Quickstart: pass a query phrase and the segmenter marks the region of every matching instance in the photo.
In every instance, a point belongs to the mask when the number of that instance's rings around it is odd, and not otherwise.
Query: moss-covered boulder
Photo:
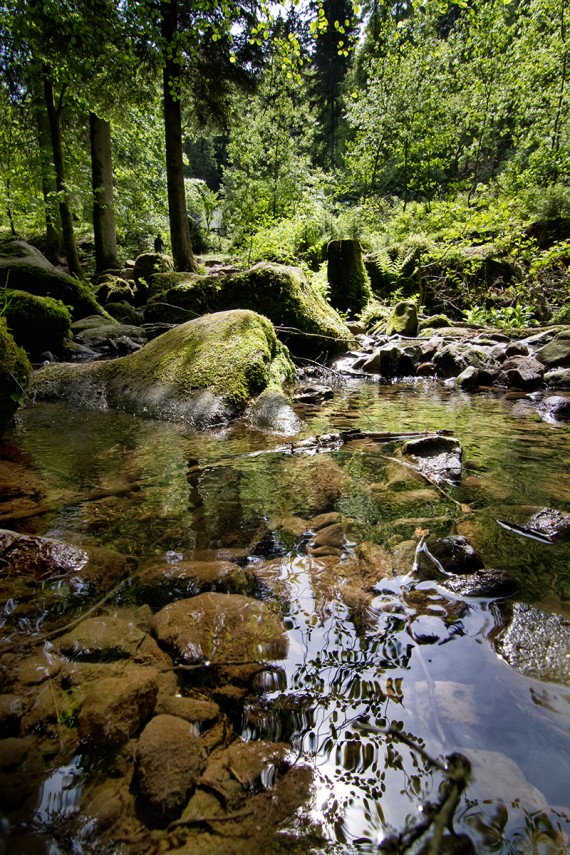
[[[418,322],[416,305],[413,300],[406,300],[398,303],[393,308],[387,324],[386,331],[387,335],[399,334],[404,336],[413,337],[417,335],[418,329]]]
[[[262,313],[277,326],[287,328],[278,331],[280,337],[294,354],[311,356],[325,352],[334,353],[344,349],[353,341],[350,332],[338,314],[312,285],[300,268],[269,263],[260,263],[244,273],[219,276],[203,276],[170,273],[153,275],[151,286],[153,294],[145,311],[145,322],[165,321],[172,323],[182,323],[197,315],[236,308],[247,309]]]
[[[26,291],[37,296],[47,296],[60,300],[71,309],[73,319],[95,314],[104,314],[104,311],[87,285],[57,269],[43,256],[41,252],[24,241],[11,239],[0,242],[0,288]]]
[[[327,250],[327,275],[330,288],[330,297],[331,303],[338,311],[349,312],[355,315],[361,312],[370,300],[372,295],[369,278],[364,266],[360,244],[358,240],[347,239],[330,241]]]
[[[128,281],[120,277],[110,273],[106,273],[100,277],[94,290],[98,301],[103,306],[113,303],[123,302],[134,303],[136,289],[133,281]]]
[[[28,359],[24,351],[17,346],[13,338],[7,330],[6,319],[0,316],[0,435],[4,432],[18,406],[25,395],[29,384],[30,366]]]
[[[265,318],[251,311],[236,310],[203,316],[179,326],[154,339],[137,352],[112,361],[83,364],[55,364],[42,369],[34,376],[34,389],[38,399],[65,399],[83,407],[103,409],[116,408],[141,416],[185,423],[191,429],[203,429],[221,424],[243,413],[249,403],[267,389],[283,393],[283,383],[294,380],[294,368],[286,349],[277,339],[271,323]]]
[[[166,273],[174,270],[174,264],[171,257],[162,253],[152,252],[146,252],[138,256],[135,261],[134,271],[133,275],[135,286],[135,305],[142,305],[147,301],[149,290],[149,285],[151,277],[157,273]]]
[[[61,302],[49,297],[40,297],[24,291],[6,291],[5,316],[9,330],[17,343],[27,351],[32,357],[36,357],[45,351],[59,352],[70,332],[71,318],[69,311]]]

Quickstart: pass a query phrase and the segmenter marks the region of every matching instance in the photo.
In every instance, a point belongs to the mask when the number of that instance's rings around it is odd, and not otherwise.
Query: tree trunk
[[[361,311],[371,299],[371,292],[369,280],[363,262],[360,241],[352,239],[330,241],[327,248],[327,274],[330,291],[330,304],[339,311],[351,313],[355,315]]]
[[[171,245],[176,269],[180,271],[197,271],[197,266],[192,249],[185,195],[183,163],[182,130],[180,95],[180,66],[175,62],[178,58],[174,44],[174,36],[177,30],[177,8],[178,0],[166,0],[161,4],[162,18],[162,35],[166,45],[173,49],[170,55],[166,54],[163,72],[163,99],[168,200]]]
[[[61,104],[56,108],[54,100],[53,84],[48,72],[44,74],[44,92],[50,130],[51,141],[56,178],[56,188],[59,198],[59,208],[62,226],[63,247],[67,260],[69,272],[81,279],[84,278],[80,265],[76,246],[71,213],[69,206],[67,188],[65,177],[60,121]]]
[[[46,256],[54,263],[58,258],[62,250],[61,233],[61,220],[58,206],[55,201],[56,188],[54,176],[49,120],[43,104],[38,101],[35,106],[35,113],[38,130],[39,149],[41,166],[42,190],[44,201],[46,229]]]
[[[117,247],[114,208],[112,161],[110,122],[101,119],[95,114],[90,112],[90,138],[91,150],[93,201],[93,221],[97,272],[101,273],[109,269],[116,269],[120,267],[117,255]]]

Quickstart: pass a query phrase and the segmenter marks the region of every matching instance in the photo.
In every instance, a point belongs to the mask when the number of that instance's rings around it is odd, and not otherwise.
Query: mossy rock
[[[244,412],[248,403],[267,389],[283,393],[283,383],[292,382],[295,372],[287,350],[277,339],[271,323],[265,318],[251,311],[235,310],[201,317],[170,330],[150,342],[137,352],[112,361],[83,364],[55,364],[42,369],[34,376],[34,387],[37,399],[64,399],[83,407],[103,409],[116,408],[141,416],[185,423],[190,429],[202,429],[222,424]]]
[[[14,290],[5,292],[6,296],[5,316],[8,327],[16,342],[28,352],[32,357],[36,357],[45,351],[59,352],[70,332],[71,318],[69,311],[61,302],[50,297],[40,297],[27,292]]]
[[[122,324],[128,324],[136,326],[140,326],[142,321],[142,317],[130,303],[125,301],[113,302],[107,304],[106,310],[111,317]]]
[[[12,336],[8,331],[5,317],[0,317],[0,435],[4,432],[21,401],[25,396],[28,388],[31,368],[26,354],[15,342]]]
[[[369,278],[364,266],[360,241],[346,239],[330,241],[327,248],[327,274],[330,291],[331,304],[338,310],[344,312],[349,312],[355,315],[361,312],[370,300],[372,295]]]
[[[51,297],[61,301],[70,308],[73,320],[93,314],[105,314],[88,285],[57,269],[34,247],[21,240],[7,240],[0,242],[0,286],[14,290],[19,290],[43,297]]]
[[[418,327],[417,311],[415,302],[412,300],[405,300],[397,303],[393,308],[387,323],[386,332],[388,335],[399,334],[405,336],[412,337],[417,335]]]
[[[106,306],[110,303],[127,302],[131,304],[134,302],[136,289],[134,283],[112,274],[104,274],[99,280],[95,288],[95,292],[97,299],[101,305]]]
[[[454,324],[445,314],[437,314],[423,319],[418,322],[418,331],[420,332],[426,329],[432,329],[449,328],[454,326]]]
[[[149,291],[149,284],[152,276],[157,273],[165,273],[174,271],[174,264],[172,258],[164,253],[150,252],[146,252],[138,256],[135,261],[134,272],[133,276],[136,288],[135,291],[135,305],[142,305],[147,302]]]
[[[380,303],[375,300],[371,300],[365,307],[359,316],[359,320],[363,325],[367,331],[379,332],[384,330],[390,315],[391,311],[389,307]]]
[[[154,295],[150,300],[145,311],[145,322],[182,323],[197,315],[232,309],[250,309],[263,314],[276,325],[289,328],[278,333],[291,351],[298,355],[313,356],[324,352],[335,353],[345,349],[353,342],[350,331],[338,314],[309,282],[305,274],[300,268],[269,263],[261,263],[242,273],[223,276],[194,276],[190,274],[156,274],[150,282]]]

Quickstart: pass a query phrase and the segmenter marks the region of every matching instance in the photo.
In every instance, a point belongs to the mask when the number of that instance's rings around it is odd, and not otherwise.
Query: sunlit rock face
[[[184,423],[189,428],[198,430],[222,424],[243,413],[248,403],[267,390],[283,395],[283,384],[294,379],[294,369],[287,350],[277,339],[272,325],[267,319],[251,311],[236,310],[203,316],[166,332],[136,352],[112,361],[75,365],[50,365],[38,372],[34,379],[35,397],[44,400],[64,400],[89,409],[119,409],[140,416]]]
[[[570,620],[562,615],[549,613],[524,603],[505,603],[498,606],[501,615],[508,623],[495,639],[495,645],[498,652],[510,665],[525,675],[546,681],[567,684],[570,680]]]

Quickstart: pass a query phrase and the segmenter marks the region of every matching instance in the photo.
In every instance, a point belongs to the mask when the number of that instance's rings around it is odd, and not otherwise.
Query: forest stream
[[[23,534],[52,538],[96,556],[102,571],[86,577],[81,566],[60,577],[23,579],[2,573],[1,786],[7,789],[0,852],[53,855],[84,853],[322,853],[433,852],[560,853],[570,851],[570,542],[523,536],[497,520],[521,526],[541,507],[570,512],[570,428],[542,420],[529,396],[487,390],[470,396],[431,379],[385,386],[350,378],[338,383],[332,398],[318,406],[295,405],[304,428],[294,441],[357,428],[362,438],[326,446],[290,447],[291,440],[250,430],[242,423],[209,433],[187,434],[182,427],[114,412],[80,411],[67,404],[33,403],[17,414],[15,428],[3,439],[0,463],[29,487],[0,503],[0,527]],[[516,596],[469,597],[446,585],[447,575],[425,561],[418,548],[428,536],[464,536],[486,566],[518,580]],[[448,430],[463,447],[460,483],[433,484],[401,459],[402,435]],[[146,669],[155,675],[148,709],[137,698],[136,725],[129,724],[132,707],[96,741],[96,707],[116,677],[133,682]],[[196,764],[193,777],[172,787],[159,757],[168,755],[171,720],[188,727]],[[185,636],[178,637],[173,607],[197,603]],[[211,627],[214,640],[201,638],[201,619]],[[394,434],[384,442],[366,432]]]

